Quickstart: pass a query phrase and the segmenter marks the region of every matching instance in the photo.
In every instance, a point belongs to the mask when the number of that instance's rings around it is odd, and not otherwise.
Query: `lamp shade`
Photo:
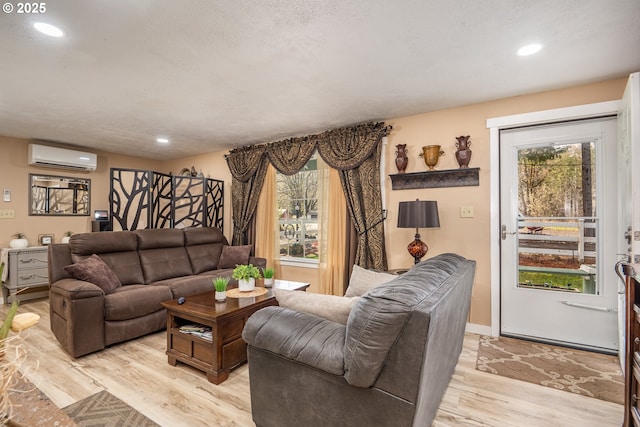
[[[401,202],[399,204],[398,220],[397,227],[400,228],[431,228],[440,226],[437,203],[436,201],[425,201],[415,200],[417,201]]]

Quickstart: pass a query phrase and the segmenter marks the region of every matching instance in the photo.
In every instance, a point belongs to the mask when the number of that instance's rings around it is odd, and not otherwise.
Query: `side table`
[[[48,247],[44,246],[38,246],[21,249],[3,248],[2,250],[1,259],[7,259],[5,266],[7,275],[2,286],[2,293],[5,304],[11,304],[15,298],[21,301],[49,296],[48,285]]]

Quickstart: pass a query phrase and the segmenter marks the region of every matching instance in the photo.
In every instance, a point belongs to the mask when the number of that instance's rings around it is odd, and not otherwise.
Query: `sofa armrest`
[[[67,278],[51,282],[49,303],[50,309],[50,324],[51,330],[65,350],[73,357],[79,357],[105,348],[104,327],[104,292],[97,285],[84,281]]]
[[[94,284],[89,282],[68,278],[70,279],[62,279],[52,283],[50,287],[50,291],[59,294],[64,298],[73,300],[74,299],[90,298],[104,295],[104,291],[101,288]]]
[[[327,320],[305,313],[279,307],[273,306],[259,310],[249,318],[243,330],[242,337],[248,345],[278,354],[286,358],[321,370],[334,375],[344,375],[344,354],[345,326],[338,323]]]

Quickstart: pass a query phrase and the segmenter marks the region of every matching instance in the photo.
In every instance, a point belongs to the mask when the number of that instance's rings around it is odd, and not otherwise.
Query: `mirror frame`
[[[91,208],[91,179],[74,177],[43,174],[39,174],[29,173],[29,202],[28,211],[30,216],[90,216]],[[34,195],[33,189],[34,185],[34,177],[45,177],[59,180],[80,181],[87,186],[88,199],[86,213],[52,213],[48,212],[40,213],[33,211]],[[77,203],[75,199],[73,203]]]

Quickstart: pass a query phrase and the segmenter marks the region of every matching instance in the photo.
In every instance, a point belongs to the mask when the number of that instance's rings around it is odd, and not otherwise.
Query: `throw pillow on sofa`
[[[345,297],[358,297],[372,289],[397,277],[395,274],[374,271],[366,269],[354,264],[348,287],[345,293]]]
[[[236,265],[248,264],[252,247],[251,245],[236,246],[226,245],[223,246],[221,256],[219,262],[218,269],[224,269],[235,268]]]
[[[75,280],[81,280],[93,283],[100,287],[107,295],[122,285],[118,277],[108,265],[97,255],[94,254],[76,263],[63,267]]]
[[[333,295],[317,294],[298,291],[294,291],[278,289],[274,289],[275,296],[280,306],[286,308],[311,314],[329,320],[346,325],[351,309],[355,305],[359,298],[342,297]]]

